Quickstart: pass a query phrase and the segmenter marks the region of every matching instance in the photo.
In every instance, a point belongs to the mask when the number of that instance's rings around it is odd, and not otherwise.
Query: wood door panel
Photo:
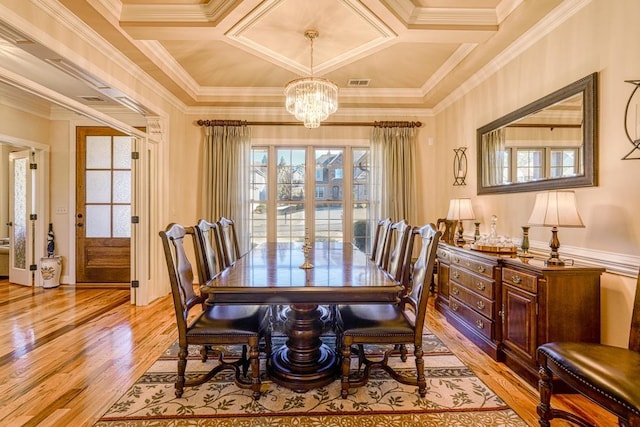
[[[76,179],[77,183],[76,198],[76,283],[126,283],[131,281],[131,257],[130,238],[116,237],[111,237],[108,230],[113,230],[113,225],[106,224],[107,237],[87,237],[87,204],[87,188],[93,188],[87,185],[86,178],[87,174],[87,137],[112,137],[106,144],[113,144],[114,137],[121,137],[127,135],[107,127],[77,127],[76,132],[76,169]],[[91,169],[110,173],[111,179],[116,171],[128,170],[114,167],[112,159],[110,167],[100,167]],[[118,205],[112,201],[102,201],[97,204],[113,208]],[[112,153],[115,149],[112,145],[108,151]],[[112,197],[114,190],[112,181]]]

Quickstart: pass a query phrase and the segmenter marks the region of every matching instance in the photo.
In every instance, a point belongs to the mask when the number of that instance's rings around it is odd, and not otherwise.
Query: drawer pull
[[[484,310],[485,306],[484,302],[482,300],[478,300],[476,305],[478,309],[483,310]]]
[[[478,282],[476,286],[478,290],[483,291],[486,289],[486,285],[482,282]]]
[[[456,257],[455,259],[454,257],[454,262],[459,264],[460,263],[460,259]]]
[[[518,284],[521,283],[522,280],[520,276],[516,275],[513,275],[511,279],[514,284]]]
[[[451,309],[454,311],[458,311],[458,307],[457,302],[456,304],[455,302],[451,304]]]
[[[458,288],[453,288],[452,290],[452,294],[454,295],[458,295],[460,292]]]
[[[484,322],[481,320],[476,320],[476,327],[479,329],[484,329]]]
[[[482,265],[481,265],[479,266],[478,267],[478,272],[483,273],[486,271],[486,267]]]
[[[460,276],[459,272],[455,271],[453,273],[453,277],[456,279],[458,279]]]
[[[468,268],[471,264],[467,259],[465,262],[465,264]]]

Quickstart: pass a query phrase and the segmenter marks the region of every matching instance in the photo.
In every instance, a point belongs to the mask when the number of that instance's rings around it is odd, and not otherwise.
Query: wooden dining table
[[[369,304],[397,302],[401,287],[361,251],[349,243],[321,242],[312,245],[305,256],[301,243],[261,243],[200,289],[209,295],[209,301],[214,303],[237,304],[262,304],[274,307],[285,305],[290,306],[284,326],[287,337],[286,344],[274,350],[267,364],[267,371],[271,379],[276,383],[296,391],[303,392],[326,385],[335,380],[338,374],[338,357],[335,349],[322,342],[323,323],[321,305],[350,304]],[[306,262],[312,264],[313,268],[300,268]]]

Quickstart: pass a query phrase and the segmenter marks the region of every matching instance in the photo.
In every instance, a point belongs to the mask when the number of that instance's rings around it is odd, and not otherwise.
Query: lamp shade
[[[447,214],[447,219],[452,220],[458,220],[458,221],[475,219],[475,215],[472,206],[471,199],[467,198],[462,198],[458,199],[450,199],[449,210]]]
[[[537,194],[532,212],[528,222],[530,225],[539,226],[566,227],[583,228],[584,224],[577,210],[575,192],[573,191],[551,191]]]

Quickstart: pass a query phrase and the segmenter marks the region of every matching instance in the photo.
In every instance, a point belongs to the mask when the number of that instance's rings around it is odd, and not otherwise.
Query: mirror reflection
[[[478,194],[523,191],[536,191],[544,189],[574,187],[595,185],[594,149],[596,120],[595,113],[595,73],[485,126],[478,130]]]

